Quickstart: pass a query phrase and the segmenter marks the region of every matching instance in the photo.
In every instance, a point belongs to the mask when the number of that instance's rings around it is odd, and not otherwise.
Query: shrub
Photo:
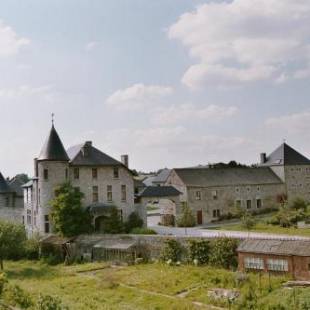
[[[143,221],[138,214],[139,213],[133,212],[129,215],[129,216],[127,221],[124,226],[125,226],[125,231],[128,233],[135,228],[142,228],[143,226]]]
[[[17,285],[10,285],[10,284],[5,287],[3,294],[3,299],[13,306],[19,306],[23,309],[27,309],[33,306],[33,302],[29,294],[27,293],[23,290]]]
[[[308,202],[307,202],[303,199],[298,197],[296,198],[290,202],[288,206],[289,206],[290,209],[299,210],[307,211],[305,210],[307,210]]]
[[[4,289],[5,284],[7,283],[7,279],[5,275],[6,274],[0,273],[0,298]]]
[[[173,239],[169,239],[165,241],[165,244],[162,250],[161,255],[161,260],[164,261],[170,261],[174,263],[175,263],[180,260],[181,260],[182,252],[183,249],[182,248],[181,244],[177,241]]]
[[[38,238],[31,238],[27,240],[26,239],[24,246],[25,256],[26,258],[31,260],[35,260],[39,259],[39,242]]]
[[[194,227],[196,223],[195,218],[193,214],[191,209],[188,207],[187,203],[184,203],[182,209],[182,213],[180,217],[177,221],[177,225],[180,227]]]
[[[103,221],[102,222],[102,227],[100,232],[104,233],[115,234],[121,233],[124,232],[124,227],[119,211],[116,206],[112,206],[111,208],[106,211],[105,217]]]
[[[213,241],[212,240],[210,253],[209,260],[211,264],[219,267],[228,268],[236,268],[238,263],[237,262],[237,255],[236,250],[238,245],[238,241],[236,239],[226,238],[221,238]]]
[[[191,242],[190,240],[189,253],[190,259],[193,263],[194,260],[197,260],[198,264],[203,265],[203,264],[207,264],[209,260],[210,246],[210,242],[205,240],[198,241],[194,240],[192,240]]]
[[[252,285],[250,285],[247,291],[239,303],[238,308],[238,309],[242,310],[244,309],[253,310],[257,310],[258,308],[258,298]]]
[[[152,235],[156,235],[157,233],[157,232],[153,230],[148,228],[143,228],[144,227],[140,228],[135,228],[130,231],[131,234],[139,234]]]
[[[61,299],[57,298],[59,297],[55,297],[48,295],[44,295],[40,294],[35,309],[38,310],[68,310],[68,307],[64,306],[62,303]]]

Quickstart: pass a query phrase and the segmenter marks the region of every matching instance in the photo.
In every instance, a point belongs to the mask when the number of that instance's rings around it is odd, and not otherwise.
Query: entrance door
[[[203,221],[202,210],[198,210],[200,211],[197,211],[197,223],[198,225],[202,225]]]

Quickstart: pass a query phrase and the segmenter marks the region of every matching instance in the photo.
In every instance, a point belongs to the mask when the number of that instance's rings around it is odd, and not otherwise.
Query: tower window
[[[126,185],[122,185],[121,188],[121,199],[122,201],[126,201]]]
[[[74,168],[74,179],[79,179],[79,168]]]
[[[98,172],[97,168],[92,168],[92,177],[93,179],[97,179],[98,175]]]
[[[43,173],[44,177],[44,180],[48,180],[48,169],[44,169]]]
[[[99,200],[98,193],[98,186],[93,186],[93,192],[92,196],[94,197],[92,197],[93,203],[99,202],[97,201]]]

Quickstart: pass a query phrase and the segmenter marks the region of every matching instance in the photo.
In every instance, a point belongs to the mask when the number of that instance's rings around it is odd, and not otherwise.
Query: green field
[[[170,266],[158,263],[123,267],[111,267],[105,264],[89,264],[70,266],[65,267],[61,265],[52,267],[40,262],[23,261],[21,262],[5,262],[5,271],[11,284],[17,284],[35,299],[41,293],[60,297],[64,304],[75,310],[84,309],[178,309],[216,309],[210,305],[227,308],[227,299],[215,300],[209,297],[208,292],[215,288],[221,288],[236,289],[241,291],[241,299],[251,283],[254,288],[258,298],[263,305],[278,303],[289,304],[292,300],[292,291],[282,288],[281,284],[288,279],[277,277],[271,277],[271,292],[268,291],[269,281],[267,276],[261,277],[261,290],[259,286],[259,275],[251,274],[249,280],[240,286],[236,285],[236,273],[211,267],[179,266]],[[296,301],[304,300],[310,294],[310,288],[308,289],[299,289],[294,292]],[[237,305],[233,305],[231,309],[237,309]],[[260,309],[270,309],[264,306]]]

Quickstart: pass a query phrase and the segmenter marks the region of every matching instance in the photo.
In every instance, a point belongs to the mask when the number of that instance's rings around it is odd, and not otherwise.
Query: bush
[[[135,228],[130,231],[131,234],[137,234],[152,235],[156,235],[157,233],[157,232],[153,230],[148,228],[143,228],[144,227],[140,228]]]
[[[135,228],[142,228],[143,226],[143,221],[140,217],[136,212],[132,212],[129,216],[127,221],[124,226],[125,226],[125,230],[127,234],[128,233]]]
[[[5,284],[7,283],[7,279],[5,275],[6,274],[0,273],[0,298],[4,289]]]
[[[180,217],[177,221],[177,225],[180,227],[194,227],[196,223],[194,215],[192,214],[192,210],[188,207],[187,203],[184,203],[182,209],[182,213]]]
[[[299,198],[298,197],[296,198],[290,202],[288,206],[290,207],[288,208],[295,210],[299,210],[306,211],[309,203],[304,200],[305,199]]]
[[[111,207],[111,208],[106,211],[106,216],[102,223],[102,228],[100,232],[105,233],[114,234],[118,234],[124,232],[124,226],[118,209],[114,206]]]
[[[30,260],[38,260],[39,258],[39,242],[38,238],[31,238],[27,240],[26,240],[24,245],[24,249],[25,257]]]
[[[205,240],[198,241],[194,240],[192,240],[191,242],[190,240],[189,253],[190,259],[193,263],[194,260],[197,260],[198,264],[203,265],[203,264],[207,264],[209,260],[210,248],[210,242]]]
[[[42,295],[40,294],[38,299],[37,304],[35,308],[37,310],[65,310],[69,308],[65,306],[62,303],[61,299],[57,298],[59,297],[55,297],[48,295]]]
[[[237,259],[237,254],[236,250],[238,246],[238,242],[236,239],[226,238],[222,238],[212,241],[209,259],[209,262],[213,265],[220,267],[227,268],[236,268],[238,264]]]
[[[164,261],[170,261],[174,263],[181,260],[181,258],[183,250],[181,244],[177,241],[173,239],[170,239],[165,241],[165,244],[162,250],[161,255],[161,260]]]
[[[33,306],[33,302],[29,294],[27,293],[23,290],[17,285],[12,285],[8,284],[5,288],[3,292],[3,299],[13,306],[18,306],[22,308],[23,309],[27,309]]]

